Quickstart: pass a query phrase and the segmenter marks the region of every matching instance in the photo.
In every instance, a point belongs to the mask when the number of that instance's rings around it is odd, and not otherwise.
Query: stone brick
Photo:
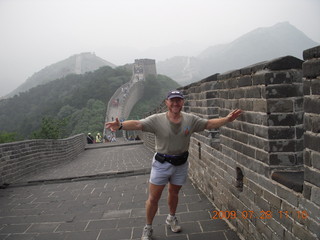
[[[307,229],[313,233],[317,236],[317,239],[320,239],[320,233],[319,228],[320,230],[320,225],[319,221],[314,221],[313,219],[309,218],[305,219],[302,220],[305,222],[303,222]]]
[[[225,99],[229,99],[229,90],[220,90],[218,96],[220,98]]]
[[[312,239],[316,240],[317,238],[316,236],[312,234],[306,229],[304,227],[297,223],[294,223],[293,225],[292,232],[294,235],[300,239],[305,239],[314,240]]]
[[[295,98],[293,102],[294,104],[294,111],[297,112],[304,112],[304,98],[302,97],[298,97],[296,98]]]
[[[274,141],[269,141],[270,151],[275,152],[294,152],[301,151],[304,149],[297,149],[297,140],[284,140],[286,141],[281,140],[278,140]]]
[[[253,75],[252,79],[253,85],[266,85],[267,80],[273,77],[273,74],[267,71],[260,71]]]
[[[266,85],[281,84],[291,84],[299,82],[302,82],[302,75],[301,71],[296,71],[296,70],[294,71],[289,71],[277,72],[273,73],[272,77],[267,78],[266,81]]]
[[[311,190],[311,195],[310,200],[319,206],[320,206],[320,188],[314,187],[312,187]]]
[[[251,109],[255,112],[267,112],[267,102],[263,99],[256,99],[258,100],[254,100],[253,103],[253,109]]]
[[[268,131],[269,139],[291,139],[295,138],[295,129],[292,127],[271,127],[273,128],[269,128]]]
[[[305,129],[306,131],[310,131],[314,133],[320,133],[320,123],[319,125],[320,120],[320,116],[318,115],[307,113],[305,113],[304,122]]]
[[[270,113],[282,113],[287,112],[289,113],[293,112],[293,107],[294,107],[292,99],[268,99],[267,102],[267,112]]]
[[[284,232],[285,230],[283,226],[273,218],[272,218],[268,220],[268,224],[273,231],[277,234],[278,238],[282,240],[283,238]]]
[[[320,59],[311,59],[303,63],[302,67],[303,71],[303,76],[309,78],[317,78],[315,77],[320,76]]]
[[[301,69],[303,61],[297,58],[290,56],[284,56],[286,57],[282,57],[275,59],[274,59],[266,63],[265,66],[266,69],[275,70],[280,70],[297,69]]]
[[[205,99],[216,98],[217,98],[219,93],[217,92],[219,91],[209,91],[205,92]]]
[[[249,101],[245,99],[240,99],[239,102],[239,108],[243,110],[244,111],[252,111],[253,109],[253,101]]]
[[[256,225],[257,230],[263,235],[264,239],[271,239],[273,234],[269,227],[268,228],[268,224],[261,221],[262,220],[257,220]]]
[[[309,113],[320,114],[320,97],[318,96],[313,97],[311,96],[306,96],[304,99],[304,109],[306,113]]]
[[[244,92],[244,97],[247,98],[261,98],[262,96],[262,89],[259,87],[253,87],[251,88],[246,88]]]
[[[317,152],[320,152],[320,146],[319,142],[320,140],[320,136],[318,136],[315,134],[308,134],[308,133],[304,135],[304,143],[306,147]]]
[[[270,204],[262,197],[257,197],[259,198],[255,198],[255,203],[258,207],[262,209],[262,211],[270,211]]]
[[[267,98],[284,98],[302,96],[303,94],[303,85],[301,84],[291,84],[285,85],[287,84],[282,84],[280,85],[270,85],[266,87],[266,94]]]
[[[244,75],[246,76],[239,77],[238,80],[238,86],[241,87],[252,86],[252,79],[250,75]]]
[[[319,170],[313,169],[309,167],[306,166],[304,170],[305,170],[305,175],[304,173],[305,179],[305,181],[307,181],[312,184],[318,187],[320,187],[320,174]]]
[[[249,135],[248,137],[248,141],[247,143],[251,146],[255,147],[260,150],[269,151],[269,147],[268,140],[260,138],[258,138],[255,136]]]
[[[301,118],[301,114],[291,113],[290,112],[286,113],[277,113],[273,112],[273,113],[268,115],[268,120],[269,126],[295,126],[298,124],[303,124],[303,118]]]
[[[214,89],[218,90],[219,89],[224,89],[225,87],[225,81],[220,81],[226,79],[227,79],[225,75],[218,75],[217,80],[215,83],[215,85]]]
[[[258,149],[256,151],[256,160],[260,161],[264,163],[269,164],[269,153],[265,151]]]
[[[296,125],[295,128],[296,134],[296,138],[300,140],[301,139],[303,138],[305,131],[303,127],[303,125]]]
[[[216,107],[220,105],[219,102],[219,100],[217,99],[210,99],[206,100],[207,104],[206,103],[207,106]]]
[[[236,79],[234,78],[232,78],[225,81],[225,88],[228,89],[236,88],[238,87],[238,83]]]
[[[242,89],[235,89],[229,92],[232,92],[232,98],[236,99],[240,99],[245,98],[245,91]]]
[[[276,188],[276,192],[277,196],[278,196],[283,199],[287,199],[285,200],[293,206],[296,207],[298,207],[299,200],[298,196],[300,196],[292,190],[281,185],[278,185]]]
[[[305,96],[308,95],[310,95],[311,89],[311,79],[303,78],[303,92]]]
[[[309,200],[305,198],[301,198],[300,200],[299,198],[299,209],[302,211],[306,211],[308,215],[308,218],[313,219],[316,221],[320,220],[319,219],[320,206],[319,206],[315,204]]]
[[[270,158],[269,161],[270,165],[288,166],[293,166],[297,165],[297,154],[295,153],[286,153],[280,152],[278,153],[270,154]]]
[[[311,166],[319,170],[320,170],[320,154],[319,152],[315,152],[313,150],[310,154],[311,162]]]
[[[308,149],[304,149],[303,155],[304,159],[304,163],[305,165],[310,167],[312,166],[311,163],[311,152],[310,148],[308,151]]]
[[[243,122],[254,124],[258,125],[267,126],[267,115],[263,113],[257,113],[245,112],[241,117]]]
[[[320,58],[320,46],[318,46],[308,49],[304,50],[303,53],[303,59],[306,60],[307,60],[315,58]]]

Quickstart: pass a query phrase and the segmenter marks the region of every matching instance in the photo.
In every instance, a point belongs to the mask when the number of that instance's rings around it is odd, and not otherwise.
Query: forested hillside
[[[65,124],[64,131],[61,137],[65,137],[84,132],[93,131],[101,131],[105,117],[106,108],[106,104],[117,89],[131,78],[131,71],[120,68],[113,69],[110,67],[103,67],[98,70],[81,75],[73,74],[46,84],[38,86],[11,98],[0,101],[0,131],[5,132],[14,132],[23,138],[30,138],[34,132],[39,130],[43,118],[51,118],[60,121],[64,120]]]
[[[86,133],[90,132],[94,134],[102,131],[105,119],[106,107],[109,100],[117,89],[123,84],[129,81],[133,72],[124,67],[120,67],[115,69],[106,66],[95,71],[81,75],[73,74],[36,87],[11,98],[0,101],[0,135],[5,136],[11,136],[15,133],[20,139],[41,138],[61,138],[70,136],[81,133]],[[148,77],[145,84],[145,94],[138,106],[134,108],[132,116],[138,116],[142,117],[145,113],[154,109],[165,97],[168,91],[179,86],[174,80],[162,75],[155,77]],[[60,126],[63,131],[60,131]]]

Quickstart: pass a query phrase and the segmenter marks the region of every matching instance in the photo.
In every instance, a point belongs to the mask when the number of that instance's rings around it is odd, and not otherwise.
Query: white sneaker
[[[150,227],[145,226],[143,230],[143,231],[142,235],[141,240],[152,240],[152,235],[153,229]]]
[[[176,233],[181,231],[182,230],[181,226],[178,225],[178,221],[176,217],[177,216],[171,216],[170,214],[167,216],[166,223],[169,227],[170,225],[171,231]]]

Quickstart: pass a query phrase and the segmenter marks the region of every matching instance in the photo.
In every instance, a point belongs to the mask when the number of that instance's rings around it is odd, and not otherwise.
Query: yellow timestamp
[[[276,216],[280,218],[280,219],[285,218],[289,218],[289,217],[294,215],[295,214],[298,219],[307,219],[309,215],[308,215],[307,211],[296,211],[292,212],[286,211],[279,211],[275,212],[269,211],[260,211],[258,212],[250,210],[238,211],[220,211],[214,210],[216,211],[212,211],[212,219],[234,219],[238,218],[245,219],[270,219]]]

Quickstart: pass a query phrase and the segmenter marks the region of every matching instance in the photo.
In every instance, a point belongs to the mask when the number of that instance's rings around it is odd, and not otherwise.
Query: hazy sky
[[[12,91],[34,73],[51,64],[82,52],[94,52],[100,57],[117,65],[133,62],[135,58],[153,58],[159,61],[177,54],[189,56],[198,54],[202,50],[211,45],[231,42],[242,35],[260,27],[269,27],[277,23],[287,21],[302,31],[314,41],[320,42],[320,0],[0,0],[0,29],[1,33],[0,44],[0,97]],[[168,53],[163,52],[150,56],[149,48],[158,48],[173,44],[174,50]]]

